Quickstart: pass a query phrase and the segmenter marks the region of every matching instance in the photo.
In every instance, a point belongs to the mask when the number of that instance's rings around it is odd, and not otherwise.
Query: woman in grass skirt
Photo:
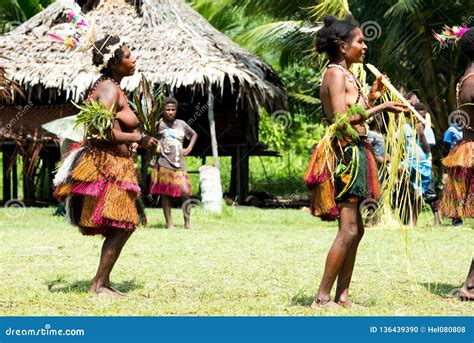
[[[474,28],[461,28],[456,36],[461,38],[452,40],[458,42],[464,55],[468,57],[469,61],[468,66],[465,71],[457,86],[456,92],[459,111],[449,118],[454,121],[462,128],[463,134],[463,138],[456,145],[445,159],[443,159],[443,164],[447,171],[448,176],[440,206],[440,210],[444,217],[451,218],[474,218],[474,101]],[[461,300],[474,300],[474,259],[473,257],[470,267],[467,278],[462,287],[459,296]]]
[[[160,148],[160,155],[158,159],[158,165],[153,169],[150,191],[151,194],[160,195],[162,198],[162,205],[166,223],[166,228],[170,229],[174,228],[171,215],[171,204],[172,198],[180,199],[184,200],[183,211],[184,220],[186,229],[192,229],[190,221],[190,206],[186,206],[186,200],[192,196],[191,187],[185,164],[184,157],[190,154],[197,140],[197,133],[185,122],[176,118],[178,107],[178,102],[174,97],[165,98],[163,118],[159,122],[157,130]],[[183,148],[184,137],[189,140],[189,145],[185,148]]]
[[[312,191],[311,213],[327,220],[339,220],[339,230],[327,257],[324,273],[311,308],[346,306],[351,307],[352,303],[349,299],[349,288],[359,243],[364,233],[364,226],[359,208],[365,199],[377,200],[380,195],[376,162],[370,145],[366,140],[368,131],[366,120],[377,112],[385,110],[396,113],[405,110],[405,105],[389,102],[374,107],[370,106],[381,96],[383,88],[379,80],[375,82],[368,97],[362,91],[362,86],[359,81],[349,70],[352,63],[362,63],[367,49],[362,32],[352,17],[346,17],[343,21],[331,16],[323,17],[324,26],[317,32],[316,49],[319,53],[326,53],[330,62],[322,77],[320,92],[325,118],[332,123],[325,136],[315,147],[305,178],[306,183]],[[337,277],[337,286],[335,300],[331,301],[330,292]]]
[[[133,75],[135,70],[135,63],[126,44],[115,36],[107,36],[93,44],[93,63],[100,68],[102,75],[96,82],[89,93],[85,107],[89,108],[89,122],[86,126],[86,138],[83,145],[69,153],[63,160],[54,181],[55,187],[55,196],[61,201],[65,201],[67,216],[71,223],[79,228],[84,235],[103,235],[105,239],[102,249],[99,266],[90,288],[90,293],[115,296],[120,294],[110,284],[110,273],[124,245],[139,223],[147,222],[139,200],[140,194],[134,162],[131,156],[132,144],[138,144],[150,150],[158,144],[156,139],[138,132],[138,119],[129,107],[126,96],[120,86],[122,78]],[[92,132],[92,127],[100,127],[101,108],[110,111],[110,125],[100,136]]]

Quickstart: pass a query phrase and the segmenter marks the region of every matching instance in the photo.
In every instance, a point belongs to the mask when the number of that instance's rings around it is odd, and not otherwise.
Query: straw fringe
[[[117,32],[128,44],[140,63],[140,71],[153,86],[167,85],[171,92],[187,86],[194,94],[205,94],[210,83],[222,92],[228,83],[240,100],[246,99],[255,110],[262,104],[270,111],[276,108],[284,108],[286,103],[286,92],[280,79],[273,69],[255,55],[244,49],[217,30],[183,0],[102,1],[94,8],[85,14],[86,19],[95,22],[98,37]],[[2,61],[8,73],[26,89],[40,91],[47,88],[52,90],[52,97],[61,92],[69,100],[78,101],[84,97],[87,90],[99,76],[99,71],[93,66],[89,52],[80,52],[68,50],[63,44],[53,42],[46,33],[62,33],[69,27],[63,20],[65,9],[78,7],[73,0],[59,0],[11,32],[0,37],[0,51],[8,51],[11,61]],[[142,75],[138,74],[124,79],[122,83],[123,90],[132,91],[138,87]]]
[[[448,178],[443,193],[442,199],[439,208],[444,217],[453,218],[474,218],[474,141],[460,141],[443,161],[443,165],[447,168]]]

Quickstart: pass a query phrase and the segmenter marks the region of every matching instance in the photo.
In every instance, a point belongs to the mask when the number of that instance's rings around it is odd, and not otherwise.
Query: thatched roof
[[[107,34],[115,34],[126,39],[137,61],[138,73],[123,80],[122,85],[126,90],[131,91],[137,88],[142,72],[152,84],[167,84],[172,91],[184,86],[204,94],[210,81],[222,91],[230,80],[229,86],[241,97],[245,97],[252,104],[263,104],[270,108],[284,106],[286,99],[286,93],[277,74],[265,63],[253,54],[234,43],[224,35],[212,27],[205,19],[182,0],[143,0],[137,7],[124,0],[101,0],[95,8],[86,13],[86,18],[96,23],[98,39]],[[75,52],[52,40],[46,33],[61,31],[65,28],[64,10],[78,5],[71,0],[59,0],[10,33],[0,37],[0,51],[7,51],[12,61],[3,62],[10,75],[26,89],[30,89],[34,87],[49,88],[59,93],[66,92],[67,99],[78,101],[88,88],[98,78],[98,70],[91,63],[91,52]]]
[[[23,96],[22,90],[17,83],[8,78],[5,68],[2,66],[0,66],[0,99],[8,103],[12,102],[14,99],[14,94],[18,92],[20,96]],[[4,56],[0,55],[0,59],[9,60]]]

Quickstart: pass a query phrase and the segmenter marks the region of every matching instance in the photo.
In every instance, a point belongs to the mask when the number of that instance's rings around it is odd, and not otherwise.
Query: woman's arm
[[[90,99],[96,102],[102,102],[107,108],[111,108],[118,116],[121,108],[120,101],[120,90],[118,86],[111,81],[107,80],[101,82],[96,89],[91,95]],[[138,142],[142,139],[142,135],[138,132],[128,133],[122,131],[119,121],[116,118],[114,121],[114,126],[107,140],[108,142],[116,144],[120,144],[132,142]]]
[[[197,140],[198,135],[196,134],[198,133],[194,132],[191,137],[190,139],[190,143],[188,144],[187,148],[183,149],[183,155],[185,156],[189,155],[193,148]]]

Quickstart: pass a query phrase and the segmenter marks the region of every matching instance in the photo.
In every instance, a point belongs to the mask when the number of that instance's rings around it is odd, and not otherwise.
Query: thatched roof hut
[[[122,79],[122,87],[127,91],[134,91],[138,86],[142,73],[153,86],[162,85],[181,102],[178,117],[189,120],[200,135],[194,153],[201,156],[209,155],[210,136],[208,119],[203,110],[207,105],[210,88],[216,100],[214,105],[216,134],[220,154],[234,156],[237,169],[233,171],[231,192],[244,197],[248,186],[248,155],[264,153],[258,141],[258,119],[260,107],[264,106],[270,111],[284,108],[286,103],[286,92],[279,77],[272,68],[256,56],[233,42],[223,34],[214,28],[199,14],[186,4],[184,0],[78,0],[77,4],[72,0],[58,0],[43,11],[9,33],[0,37],[0,51],[7,52],[11,60],[0,61],[9,75],[21,85],[27,95],[29,108],[15,122],[15,127],[27,127],[26,123],[37,122],[41,125],[42,117],[35,110],[46,104],[51,106],[48,117],[44,122],[60,117],[74,114],[75,108],[70,105],[70,101],[80,101],[100,73],[92,64],[90,51],[82,52],[74,51],[51,39],[47,33],[62,33],[69,25],[65,17],[65,11],[75,7],[83,12],[89,21],[95,23],[98,39],[107,34],[115,34],[126,40],[133,54],[137,59],[137,72],[134,76]],[[18,111],[11,109],[0,114],[0,121],[3,125],[18,116]]]
[[[97,38],[107,34],[116,34],[126,39],[137,60],[138,69],[150,83],[170,86],[173,91],[183,87],[188,87],[196,92],[205,93],[209,82],[222,91],[226,82],[237,92],[239,98],[244,97],[253,105],[260,104],[272,108],[276,105],[282,106],[285,99],[285,93],[278,77],[272,69],[257,57],[233,42],[223,34],[211,26],[205,19],[182,0],[143,0],[139,6],[134,6],[123,0],[96,1],[96,6],[86,13],[86,18],[95,23],[97,28]],[[55,92],[65,92],[67,99],[78,101],[98,76],[98,72],[91,62],[90,52],[75,52],[52,40],[46,33],[64,31],[65,26],[64,11],[77,6],[72,0],[59,0],[11,32],[0,38],[0,51],[8,51],[9,57],[13,60],[4,64],[10,74],[25,88],[48,89]],[[141,76],[138,72],[135,76],[124,79],[122,86],[130,92],[138,86]]]

